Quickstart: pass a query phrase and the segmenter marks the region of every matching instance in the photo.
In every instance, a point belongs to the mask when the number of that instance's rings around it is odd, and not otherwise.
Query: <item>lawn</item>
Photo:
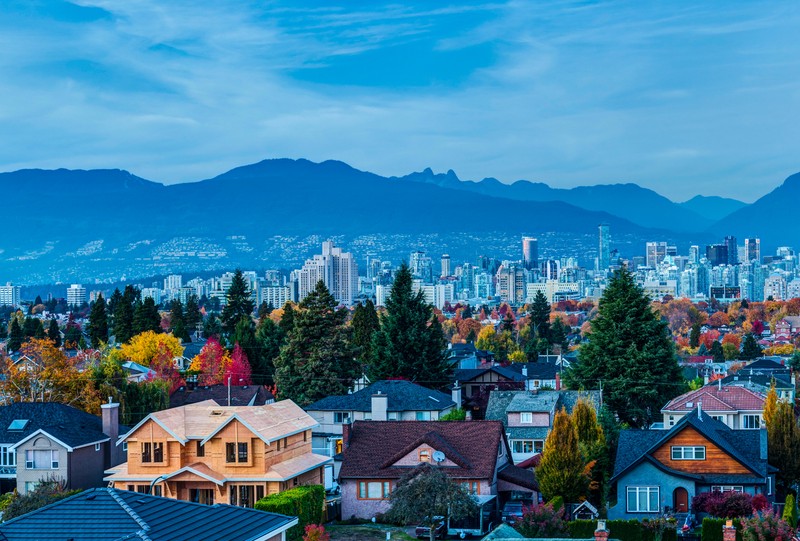
[[[363,525],[326,525],[326,531],[330,533],[331,537],[331,541],[386,541],[386,533],[389,532],[391,541],[410,541],[415,539],[407,534],[405,528],[379,524],[365,524]]]

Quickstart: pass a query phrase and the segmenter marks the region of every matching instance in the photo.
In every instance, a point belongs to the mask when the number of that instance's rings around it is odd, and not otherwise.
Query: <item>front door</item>
[[[679,487],[674,490],[673,499],[674,508],[674,512],[679,513],[684,513],[688,512],[688,493],[686,489],[682,487]]]

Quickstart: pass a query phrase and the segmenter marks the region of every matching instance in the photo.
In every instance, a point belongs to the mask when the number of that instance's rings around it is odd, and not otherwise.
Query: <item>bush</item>
[[[723,541],[723,536],[722,529],[725,523],[725,519],[707,517],[703,519],[702,526],[701,541]]]
[[[438,419],[441,421],[462,421],[466,419],[466,412],[464,409],[458,408],[451,411]]]
[[[705,492],[699,494],[692,499],[692,507],[697,511],[705,512],[713,517],[722,518],[728,518],[749,517],[754,512],[753,500],[752,496],[746,493],[728,492]]]
[[[68,497],[81,492],[80,490],[74,490],[68,491],[64,482],[52,479],[38,482],[33,490],[24,495],[14,492],[6,505],[3,515],[3,520],[7,521]]]
[[[324,526],[315,524],[310,524],[305,526],[304,532],[303,541],[330,541],[330,534],[326,532]]]
[[[752,504],[755,511],[761,511],[767,509],[771,507],[769,502],[764,494],[760,493],[752,497]]]
[[[797,526],[797,507],[795,502],[795,498],[792,494],[788,494],[786,498],[785,503],[782,519],[788,523],[793,528]]]
[[[555,496],[555,497],[551,499],[548,503],[552,506],[555,511],[557,511],[563,508],[564,508],[564,500],[562,496]]]
[[[750,518],[741,520],[742,528],[742,539],[745,541],[792,541],[794,530],[788,523],[780,519],[770,510],[760,513],[754,513]]]
[[[310,524],[321,524],[323,517],[323,509],[325,498],[324,486],[319,485],[311,485],[297,487],[283,492],[265,497],[255,503],[255,508],[263,511],[298,517],[298,524],[287,531],[287,541],[300,541],[303,537],[306,526]]]
[[[576,520],[569,522],[568,526],[570,538],[577,539],[586,539],[593,538],[597,527],[597,520]]]
[[[552,505],[548,503],[524,508],[522,518],[515,523],[515,528],[527,538],[545,538],[562,537],[568,533],[568,529],[567,524],[564,518],[564,508],[555,510]]]

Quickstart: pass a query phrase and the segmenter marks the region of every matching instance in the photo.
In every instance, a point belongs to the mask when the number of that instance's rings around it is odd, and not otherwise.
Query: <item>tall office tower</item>
[[[322,245],[322,255],[314,255],[312,259],[308,259],[300,270],[298,277],[298,300],[302,301],[316,286],[318,281],[323,281],[330,292],[339,303],[347,306],[352,305],[354,299],[358,293],[358,265],[352,254],[348,252],[343,252],[341,248],[335,247],[331,241],[325,241]]]
[[[611,239],[610,234],[610,226],[607,224],[600,224],[598,227],[599,238],[598,239],[598,270],[607,270],[611,263],[610,258],[610,243]]]
[[[501,297],[504,301],[514,304],[523,303],[525,296],[525,273],[523,268],[519,267],[515,263],[504,262],[499,268],[496,274],[496,294]]]
[[[745,238],[745,255],[747,262],[755,261],[759,263],[761,262],[761,257],[760,238]]]
[[[727,264],[732,265],[736,265],[739,263],[738,258],[738,253],[737,242],[736,237],[732,236],[725,236],[724,243],[727,248]]]
[[[525,269],[530,270],[538,267],[538,242],[537,238],[529,237],[522,237],[523,262]]]
[[[695,265],[699,263],[700,257],[700,249],[698,245],[691,245],[689,249],[689,262]]]
[[[5,286],[0,286],[0,306],[17,307],[20,302],[21,286],[13,286],[11,282],[7,282]]]
[[[446,277],[451,276],[451,262],[449,254],[443,254],[441,258],[441,277]]]
[[[67,306],[79,306],[86,302],[86,289],[82,285],[78,284],[72,284],[67,290]]]
[[[422,251],[411,252],[409,266],[413,276],[423,280],[423,283],[432,283],[433,276],[432,265],[432,261],[430,257],[426,256],[426,253]]]
[[[715,266],[728,264],[728,246],[725,244],[706,245],[706,258],[712,266]]]
[[[182,286],[182,275],[172,274],[174,275],[168,275],[164,280],[164,290],[179,290]]]
[[[546,280],[554,280],[558,281],[560,274],[560,262],[556,260],[544,260],[541,264],[541,277]]]
[[[646,242],[646,266],[654,268],[663,261],[667,254],[667,242]]]

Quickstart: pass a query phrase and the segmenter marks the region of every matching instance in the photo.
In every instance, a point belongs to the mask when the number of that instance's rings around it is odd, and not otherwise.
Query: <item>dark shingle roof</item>
[[[617,478],[641,460],[656,461],[649,456],[654,450],[669,440],[685,428],[691,426],[709,440],[755,473],[751,476],[743,476],[763,479],[770,469],[765,458],[761,458],[762,443],[762,430],[733,430],[723,423],[714,419],[706,413],[698,414],[696,409],[683,416],[670,430],[623,430],[620,434],[613,478]],[[713,477],[699,473],[700,478]],[[734,476],[741,481],[743,477],[738,475]],[[667,467],[659,465],[663,470]]]
[[[228,386],[223,384],[207,386],[199,386],[192,390],[185,387],[181,387],[170,395],[169,407],[173,408],[209,400],[213,400],[221,406],[228,406]],[[261,385],[250,385],[246,386],[230,386],[231,406],[263,406],[270,400],[274,400],[274,396]]]
[[[0,525],[0,539],[7,541],[32,541],[64,539],[79,541],[120,541],[124,539],[135,539],[155,541],[187,541],[201,539],[205,541],[250,541],[292,524],[294,518],[256,510],[218,504],[210,506],[114,489],[104,488],[89,490],[29,513]]]
[[[344,452],[343,462],[340,474],[340,478],[381,478],[385,479],[400,478],[408,471],[408,467],[398,467],[391,465],[420,445],[425,444],[436,450],[440,450],[457,466],[443,467],[447,474],[456,478],[489,479],[493,477],[499,446],[503,437],[503,427],[501,423],[494,421],[355,421],[352,426],[349,441]]]
[[[491,366],[491,367],[471,369],[460,369],[454,371],[453,379],[460,382],[468,382],[488,372],[494,372],[510,381],[524,382],[526,378],[519,373],[509,368],[498,366]]]
[[[104,440],[108,438],[102,431],[102,421],[100,417],[89,414],[67,405],[49,402],[19,402],[0,407],[0,443],[7,444],[17,443],[37,431],[41,429],[70,447],[76,447]],[[8,430],[13,420],[25,420],[29,421],[22,430]]]
[[[539,491],[539,487],[533,471],[507,463],[498,472],[498,478],[500,479],[532,490]]]
[[[441,411],[456,406],[450,395],[429,389],[405,380],[385,380],[375,382],[364,389],[348,395],[329,396],[307,406],[305,411],[358,411],[369,412],[372,408],[372,395],[379,393],[387,395],[388,399],[388,411]]]
[[[521,374],[522,374],[523,368],[527,368],[527,379],[533,379],[554,380],[559,372],[559,368],[556,364],[545,362],[531,362],[527,363],[513,363],[507,368]]]
[[[600,391],[568,391],[538,390],[535,395],[530,391],[492,391],[489,397],[485,417],[489,420],[500,420],[507,426],[507,410],[516,396],[525,396],[545,403],[552,397],[557,397],[556,412],[563,407],[570,415],[574,407],[580,397],[587,397],[594,405],[596,410],[600,410]]]

